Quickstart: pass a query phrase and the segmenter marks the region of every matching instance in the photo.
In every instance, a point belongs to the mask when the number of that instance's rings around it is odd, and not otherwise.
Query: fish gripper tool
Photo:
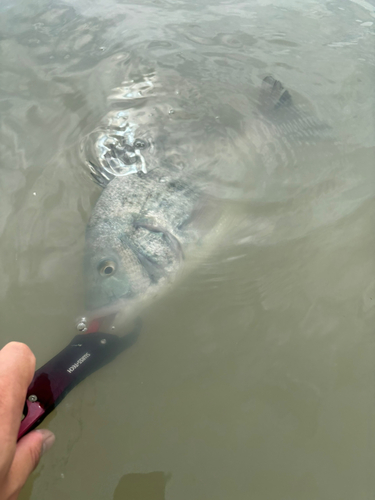
[[[116,356],[135,343],[141,327],[139,322],[132,332],[122,337],[112,334],[102,333],[89,329],[90,333],[77,334],[66,347],[35,372],[33,379],[27,391],[24,413],[24,417],[21,423],[18,435],[18,440],[39,425],[46,417],[64,398],[73,388],[88,376],[113,360]]]

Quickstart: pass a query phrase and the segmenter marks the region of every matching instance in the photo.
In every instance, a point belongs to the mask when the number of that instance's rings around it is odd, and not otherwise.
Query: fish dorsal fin
[[[258,116],[265,118],[266,122],[274,124],[273,135],[287,137],[291,140],[290,145],[300,142],[305,143],[313,143],[330,138],[331,130],[329,126],[312,115],[301,107],[295,104],[288,90],[286,90],[280,81],[269,75],[264,78],[262,82],[259,95]]]
[[[259,100],[259,109],[264,112],[275,110],[282,107],[284,108],[293,107],[293,102],[290,93],[285,89],[280,81],[269,75],[264,78],[262,82],[260,91]]]

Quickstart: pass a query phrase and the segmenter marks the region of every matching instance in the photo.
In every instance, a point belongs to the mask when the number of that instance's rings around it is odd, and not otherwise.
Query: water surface
[[[30,1],[3,0],[0,7],[0,319],[2,344],[15,339],[30,344],[40,366],[68,343],[75,332],[75,320],[83,311],[82,258],[85,226],[101,189],[91,180],[87,160],[95,161],[95,139],[106,130],[108,114],[128,109],[140,120],[137,91],[145,97],[151,116],[142,115],[143,127],[152,131],[163,122],[165,151],[185,168],[214,166],[206,183],[234,208],[236,228],[225,234],[210,256],[166,296],[143,313],[143,333],[135,346],[74,390],[44,423],[58,436],[55,446],[30,478],[20,499],[92,500],[130,498],[161,499],[364,500],[374,495],[374,284],[374,39],[375,5],[365,1],[281,0],[221,1]],[[296,134],[295,130],[263,140],[255,118],[261,81],[269,73],[281,80],[303,112],[329,127],[327,136]]]

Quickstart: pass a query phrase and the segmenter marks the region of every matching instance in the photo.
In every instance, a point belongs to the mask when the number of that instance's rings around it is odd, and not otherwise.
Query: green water
[[[101,189],[91,181],[85,161],[85,143],[111,109],[122,107],[108,98],[125,83],[152,74],[160,81],[156,98],[161,110],[176,107],[169,128],[178,128],[182,116],[214,117],[233,143],[233,149],[222,151],[210,134],[208,149],[219,161],[223,190],[239,215],[234,227],[205,261],[197,267],[168,294],[144,311],[142,336],[132,348],[78,386],[43,423],[57,435],[56,444],[34,472],[19,499],[24,500],[171,500],[369,500],[375,493],[374,359],[375,245],[374,218],[374,41],[375,5],[362,1],[285,0],[229,1],[107,1],[26,2],[3,0],[0,6],[0,343],[19,339],[33,348],[39,367],[68,343],[75,333],[75,321],[83,312],[82,258],[85,226]],[[269,155],[251,127],[260,82],[269,73],[280,79],[298,104],[332,128],[330,143],[299,147],[293,160]],[[202,145],[192,143],[185,160],[202,154]],[[240,174],[242,189],[229,189]],[[183,107],[174,92],[177,88],[186,99]]]

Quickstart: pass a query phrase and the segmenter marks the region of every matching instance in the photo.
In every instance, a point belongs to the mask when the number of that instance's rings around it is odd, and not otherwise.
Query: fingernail
[[[45,453],[51,448],[55,441],[55,435],[50,431],[45,429],[41,429],[36,431],[43,435],[43,441],[42,445],[41,454],[42,455]]]

